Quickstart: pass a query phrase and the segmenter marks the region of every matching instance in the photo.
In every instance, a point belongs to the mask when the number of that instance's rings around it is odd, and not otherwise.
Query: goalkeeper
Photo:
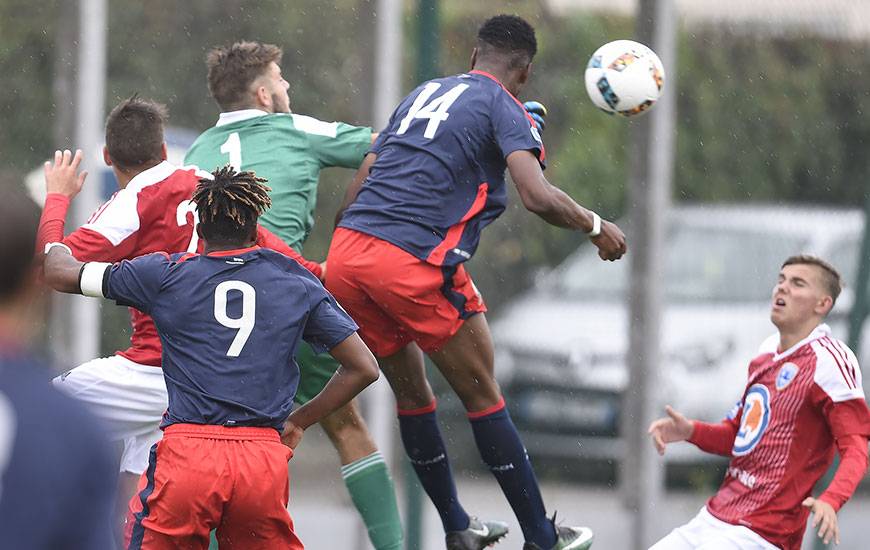
[[[282,50],[277,46],[255,42],[241,42],[211,50],[207,57],[209,91],[222,111],[216,125],[199,136],[186,155],[185,162],[209,171],[229,163],[237,170],[253,171],[270,182],[272,207],[260,217],[260,222],[296,250],[300,250],[312,227],[320,169],[328,167],[358,168],[372,143],[372,129],[333,122],[329,123],[292,113],[289,105],[288,84],[281,74],[280,65]],[[356,405],[354,401],[319,422],[340,455],[342,476],[352,499],[366,525],[370,540],[376,550],[398,550],[402,548],[403,538],[393,485],[384,461],[369,433]],[[296,402],[302,405],[319,393],[339,366],[329,354],[316,354],[308,344],[301,343],[296,357],[301,373]]]

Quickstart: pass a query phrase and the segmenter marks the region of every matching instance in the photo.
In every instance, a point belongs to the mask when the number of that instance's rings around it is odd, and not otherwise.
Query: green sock
[[[216,530],[215,532],[214,530],[210,532],[210,543],[208,549],[211,550],[218,550],[218,543],[216,537]]]
[[[382,455],[377,452],[341,467],[341,473],[354,504],[362,517],[367,529],[370,540],[376,550],[402,550],[403,542],[403,534],[396,501],[394,487]]]

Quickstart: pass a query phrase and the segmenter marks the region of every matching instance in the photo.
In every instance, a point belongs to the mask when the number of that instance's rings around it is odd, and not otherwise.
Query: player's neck
[[[164,161],[162,160],[158,160],[150,161],[142,165],[142,167],[134,169],[122,169],[115,165],[112,166],[114,174],[120,188],[124,190],[131,180],[141,173],[154,167]]]
[[[218,252],[230,250],[238,250],[253,247],[256,243],[256,239],[251,239],[243,242],[213,242],[207,241],[204,245],[203,253],[206,255],[213,252]]]
[[[779,328],[780,340],[778,351],[781,353],[791,348],[809,336],[821,322],[817,319],[813,318],[798,326],[792,327],[785,327]]]
[[[514,95],[517,95],[515,78],[512,72],[501,64],[486,62],[488,61],[481,60],[474,64],[473,70],[481,71],[489,74],[493,76],[506,88]]]

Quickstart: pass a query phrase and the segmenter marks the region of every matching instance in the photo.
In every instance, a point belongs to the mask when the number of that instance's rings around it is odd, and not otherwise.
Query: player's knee
[[[355,434],[365,434],[368,438],[368,433],[366,425],[354,402],[352,402],[337,411],[322,419],[320,423],[322,427],[330,438],[334,440],[347,438]]]

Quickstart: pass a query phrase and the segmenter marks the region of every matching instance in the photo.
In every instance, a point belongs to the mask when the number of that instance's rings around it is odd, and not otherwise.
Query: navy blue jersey
[[[358,327],[314,276],[294,260],[274,251],[253,247],[239,250],[216,252],[205,255],[180,254],[172,256],[153,254],[117,264],[107,271],[104,287],[104,295],[120,304],[134,307],[153,317],[163,346],[162,365],[167,385],[169,404],[163,424],[186,423],[233,426],[272,426],[279,430],[291,411],[300,373],[294,357],[301,337],[319,352],[327,351],[351,335]]]
[[[345,212],[338,226],[359,231],[390,242],[424,261],[437,265],[455,265],[470,259],[478,245],[481,231],[505,210],[507,198],[505,183],[506,157],[516,150],[532,150],[544,167],[545,151],[537,129],[520,102],[493,76],[479,71],[432,80],[422,84],[402,101],[371,149],[378,156],[354,203]]]
[[[117,477],[117,463],[108,442],[103,437],[104,430],[81,404],[53,389],[49,381],[53,373],[39,362],[20,354],[0,353],[0,548],[39,550],[109,550],[116,547],[112,535]]]

